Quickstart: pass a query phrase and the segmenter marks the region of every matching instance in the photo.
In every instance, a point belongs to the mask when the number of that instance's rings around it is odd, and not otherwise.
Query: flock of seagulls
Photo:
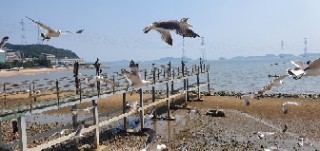
[[[197,33],[194,32],[188,27],[192,27],[193,26],[187,23],[189,22],[187,22],[189,18],[183,18],[179,21],[175,20],[168,20],[155,22],[148,26],[143,29],[144,33],[148,33],[151,30],[155,30],[161,34],[161,36],[162,40],[166,42],[167,44],[171,46],[173,45],[173,41],[171,36],[170,31],[175,31],[176,33],[184,38],[185,37],[189,37],[193,38],[200,37]]]

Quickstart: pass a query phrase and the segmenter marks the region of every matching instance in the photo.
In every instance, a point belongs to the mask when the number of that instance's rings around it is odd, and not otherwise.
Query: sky
[[[9,36],[9,43],[16,44],[38,44],[38,27],[24,16],[32,18],[55,29],[59,29],[73,32],[73,34],[64,35],[41,43],[74,51],[79,57],[92,62],[98,57],[101,61],[135,60],[146,61],[167,57],[173,57],[180,58],[184,49],[188,58],[196,59],[202,56],[201,50],[205,50],[207,60],[214,60],[220,57],[231,58],[237,56],[246,56],[287,53],[298,55],[303,53],[305,37],[308,41],[308,53],[320,53],[320,0],[314,0],[203,0],[199,1],[191,0],[163,0],[159,1],[145,0],[105,0],[99,1],[77,0],[56,0],[52,1],[36,0],[7,0],[2,2],[0,25],[0,37]],[[179,20],[183,18],[190,18],[188,22],[193,26],[192,30],[204,38],[204,46],[201,45],[202,38],[185,38],[183,47],[183,38],[172,32],[173,46],[169,46],[161,40],[160,34],[154,31],[144,34],[143,29],[148,25],[156,21],[165,20]],[[25,28],[24,34],[26,38],[22,40],[21,20],[23,20]],[[83,34],[74,34],[78,29],[84,29]],[[281,41],[284,41],[284,52],[281,48]]]

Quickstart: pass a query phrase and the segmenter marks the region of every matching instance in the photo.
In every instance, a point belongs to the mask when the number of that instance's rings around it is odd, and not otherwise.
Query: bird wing
[[[164,41],[168,44],[172,46],[172,41],[173,41],[169,31],[158,29],[155,30],[158,31],[161,35],[162,40]]]
[[[113,87],[114,85],[114,84],[112,80],[107,79],[103,79],[103,83],[112,85]]]
[[[6,43],[8,41],[9,37],[6,36],[5,38],[4,36],[0,43],[0,49],[2,49],[2,48]]]
[[[320,58],[319,58],[315,60],[305,69],[320,69]]]
[[[140,83],[141,83],[141,81],[140,77],[129,72],[124,70],[123,73],[123,77],[124,75],[130,84],[131,85],[136,85]]]
[[[191,38],[201,37],[199,35],[190,29],[188,28],[185,29],[180,32],[178,32],[176,33],[184,37],[193,37]]]
[[[35,21],[32,19],[26,16],[26,18],[27,18],[33,22],[37,25],[46,30],[50,32],[56,31],[55,30],[51,28],[48,26],[47,26],[40,22]]]
[[[308,66],[305,62],[301,61],[290,61],[295,67],[299,68],[304,69]]]

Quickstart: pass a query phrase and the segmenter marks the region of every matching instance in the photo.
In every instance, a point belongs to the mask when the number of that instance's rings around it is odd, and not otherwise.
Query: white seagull
[[[141,79],[141,76],[140,76],[138,64],[134,64],[136,63],[132,60],[131,59],[130,66],[131,72],[127,71],[124,69],[122,69],[122,73],[125,78],[126,78],[129,83],[128,87],[127,88],[127,92],[129,88],[130,86],[133,89],[137,89],[141,87],[146,86],[152,83],[152,82]]]
[[[90,107],[82,109],[71,109],[73,115],[76,115],[80,113],[89,114],[95,106],[91,106],[93,107]]]
[[[281,75],[279,76],[278,76],[267,85],[265,86],[260,90],[251,94],[246,94],[241,96],[241,100],[242,98],[244,102],[248,107],[250,105],[250,101],[248,100],[253,99],[258,99],[258,96],[264,93],[269,90],[273,87],[278,87],[282,85],[283,83],[283,79],[291,75]]]
[[[42,36],[44,42],[44,40],[48,40],[48,42],[51,38],[52,37],[58,37],[63,34],[68,34],[72,32],[68,31],[65,31],[53,29],[48,26],[47,26],[40,22],[35,21],[32,19],[26,16],[26,18],[30,19],[30,20],[38,26],[48,31],[47,33],[41,33],[41,38]]]
[[[9,38],[8,36],[4,37],[3,37],[0,43],[0,51],[3,47],[7,42]]]
[[[283,108],[281,109],[283,109],[283,113],[286,114],[288,113],[288,107],[289,105],[293,105],[298,106],[302,104],[303,103],[297,102],[286,102],[282,104]]]
[[[309,61],[305,62],[301,61],[291,61],[292,64],[295,65],[295,68],[287,70],[288,74],[293,76],[294,79],[299,79],[303,76],[319,76],[320,74],[320,58],[317,59],[313,61]]]
[[[127,102],[125,107],[126,109],[130,109],[130,113],[132,110],[134,113],[138,113],[138,109],[140,105],[138,102],[139,101],[134,101],[136,102]]]
[[[257,137],[262,140],[265,136],[272,135],[276,134],[272,132],[260,132],[260,131],[256,133],[253,134],[257,134]]]
[[[189,27],[193,27],[187,22],[189,18],[183,18],[179,21],[175,20],[166,20],[152,23],[152,24],[144,28],[144,33],[148,33],[149,31],[154,29],[155,30],[161,34],[161,37],[163,41],[172,46],[172,38],[170,34],[170,31],[175,31],[179,36],[180,34],[183,38],[186,37],[191,37],[193,38],[200,37],[199,35],[192,31]]]

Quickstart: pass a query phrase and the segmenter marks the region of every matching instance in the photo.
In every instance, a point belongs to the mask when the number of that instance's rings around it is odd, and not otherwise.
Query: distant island
[[[237,56],[230,59],[231,60],[241,60],[256,59],[265,59],[280,58],[289,58],[300,57],[304,57],[305,55],[306,54],[301,54],[297,56],[290,54],[282,54],[278,55],[272,54],[267,54],[263,56]],[[307,53],[306,56],[309,57],[320,57],[320,53]],[[222,57],[219,58],[220,61],[220,58],[224,58]]]

